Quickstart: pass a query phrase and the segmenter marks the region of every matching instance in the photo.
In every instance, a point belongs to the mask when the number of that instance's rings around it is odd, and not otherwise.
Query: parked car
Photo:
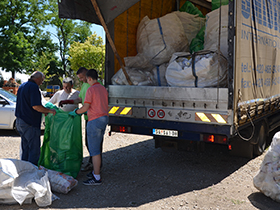
[[[17,96],[12,93],[1,88],[0,89],[0,129],[16,129],[16,115],[15,117],[16,102]],[[45,119],[43,114],[42,120],[41,129],[44,129],[45,127]]]
[[[1,88],[0,89],[0,129],[15,129],[15,125],[16,119],[15,115],[16,101],[16,95]]]

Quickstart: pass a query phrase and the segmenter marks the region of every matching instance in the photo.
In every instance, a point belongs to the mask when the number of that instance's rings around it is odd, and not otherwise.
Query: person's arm
[[[44,114],[52,113],[54,116],[56,114],[56,110],[52,109],[49,109],[41,105],[35,105],[37,106],[32,106],[33,109]]]
[[[89,103],[85,103],[81,108],[76,110],[76,112],[75,110],[76,114],[82,114],[88,111],[88,110],[90,106],[90,104]]]
[[[58,94],[60,93],[56,92],[50,99],[49,102],[52,102],[50,103],[54,104],[58,102]]]
[[[74,104],[82,103],[82,98],[79,97],[73,100],[74,102]]]
[[[59,103],[59,107],[63,107],[63,104],[77,104],[82,102],[82,99],[80,98],[75,98],[77,99],[67,100],[61,100]]]

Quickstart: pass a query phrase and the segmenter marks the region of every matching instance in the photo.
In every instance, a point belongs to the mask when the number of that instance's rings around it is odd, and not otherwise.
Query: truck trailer
[[[280,61],[278,52],[280,47],[280,0],[269,1],[265,0],[240,1],[232,0],[230,1],[215,1],[222,2],[227,6],[226,27],[219,23],[226,17],[221,16],[222,5],[215,9],[219,11],[219,20],[217,24],[220,38],[222,30],[227,30],[226,45],[219,39],[216,54],[222,58],[221,47],[226,47],[227,50],[225,56],[227,63],[226,67],[219,64],[216,71],[225,70],[226,74],[226,86],[217,84],[212,87],[201,87],[196,84],[197,80],[195,69],[195,59],[200,53],[199,51],[188,54],[193,58],[192,65],[194,81],[193,86],[173,86],[117,85],[113,84],[112,77],[122,68],[107,40],[106,44],[105,83],[109,93],[109,118],[110,132],[120,132],[134,134],[151,135],[155,140],[155,147],[173,147],[179,149],[184,148],[190,143],[200,146],[206,142],[226,145],[232,154],[250,157],[262,154],[269,143],[269,133],[280,125],[279,103],[280,89]],[[174,0],[137,0],[135,1],[123,1],[121,14],[111,19],[107,13],[112,8],[118,8],[118,1],[110,2],[97,1],[101,9],[105,7],[101,4],[106,4],[103,16],[108,17],[107,28],[121,58],[138,55],[137,42],[137,30],[140,22],[146,16],[150,19],[157,19],[178,10],[184,5],[186,1]],[[96,15],[90,1],[85,4],[88,9],[87,16],[83,16],[74,0],[72,1],[61,0],[59,4],[60,17],[67,18],[76,18],[99,24],[98,19],[93,20]],[[205,16],[207,26],[207,15],[213,10],[213,2],[204,0],[189,0]],[[84,6],[79,4],[80,9]]]

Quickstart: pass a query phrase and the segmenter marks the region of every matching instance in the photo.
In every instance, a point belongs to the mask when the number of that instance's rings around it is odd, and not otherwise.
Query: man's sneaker
[[[94,177],[92,171],[90,172],[86,175],[88,179],[92,179]]]
[[[92,178],[82,182],[84,183],[82,184],[87,185],[101,185],[102,183],[101,178],[100,180],[96,180],[94,177],[94,175]]]
[[[81,171],[83,172],[91,170],[92,171],[93,170],[93,166],[91,162],[90,164],[89,161],[86,165],[81,167]]]

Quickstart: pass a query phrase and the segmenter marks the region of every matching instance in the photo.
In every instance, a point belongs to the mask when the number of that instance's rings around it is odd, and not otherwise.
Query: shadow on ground
[[[270,198],[266,196],[262,193],[260,192],[256,192],[258,193],[252,193],[248,198],[252,204],[252,205],[261,210],[279,210],[280,208],[280,204]]]
[[[178,152],[172,153],[164,152],[160,149],[154,149],[154,140],[148,140],[125,147],[103,153],[103,165],[102,172],[103,184],[100,186],[83,186],[82,181],[86,179],[87,172],[80,172],[77,178],[79,184],[66,195],[53,192],[61,199],[53,202],[49,209],[104,208],[131,208],[136,207],[173,196],[179,195],[196,190],[200,190],[216,184],[220,182],[227,177],[246,164],[249,160],[245,158],[235,157],[229,156],[226,147],[217,145],[206,145],[206,151],[201,153],[193,152]],[[267,197],[261,193],[252,193],[248,198],[255,207],[262,210],[274,210],[278,203]],[[0,208],[4,210],[17,209],[38,209],[39,207],[34,202],[30,205],[13,205],[9,206],[0,204]],[[6,135],[17,135],[9,130]]]
[[[50,208],[60,209],[79,208],[104,208],[109,207],[113,208],[122,207],[135,207],[162,199],[172,196],[175,196],[195,190],[199,190],[210,186],[219,182],[247,163],[248,159],[229,156],[223,147],[206,147],[206,151],[202,153],[192,152],[180,152],[170,153],[164,152],[160,149],[154,149],[154,140],[149,140],[115,150],[107,152],[103,154],[103,165],[102,172],[103,184],[100,186],[83,186],[82,181],[86,179],[86,172],[80,172],[77,178],[79,182],[78,186],[76,187],[66,195],[55,193],[60,199],[53,202]],[[13,205],[6,209],[38,209],[38,207],[34,202],[30,205]]]
[[[20,137],[19,133],[17,131],[13,130],[1,130],[0,128],[0,136],[13,137]],[[44,133],[44,130],[41,130],[41,134],[43,137]]]
[[[19,137],[19,134],[14,130],[4,130],[0,129],[0,136],[15,137]]]

